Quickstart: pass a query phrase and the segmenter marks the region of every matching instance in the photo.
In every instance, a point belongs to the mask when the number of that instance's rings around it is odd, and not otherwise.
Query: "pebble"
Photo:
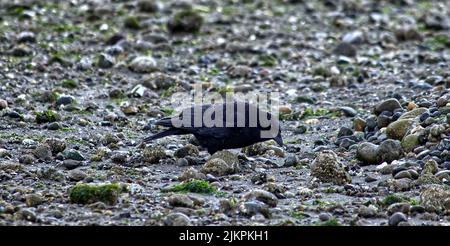
[[[137,115],[135,114],[139,113],[139,108],[133,105],[127,105],[129,106],[125,106],[121,108],[122,112],[126,115]]]
[[[445,180],[450,181],[450,170],[442,170],[440,171],[435,174],[436,178],[437,178],[442,181],[445,179]]]
[[[376,216],[377,214],[377,209],[372,206],[361,206],[358,210],[358,216],[364,218],[372,218]]]
[[[71,170],[76,168],[82,165],[82,162],[80,161],[68,159],[63,161],[63,165],[66,169]]]
[[[52,154],[51,148],[46,144],[41,144],[37,146],[36,149],[33,150],[33,154],[36,158],[40,160],[47,161],[51,160]]]
[[[399,120],[408,119],[413,119],[419,117],[424,114],[428,112],[428,109],[426,108],[420,107],[422,108],[417,108],[410,111],[400,116]]]
[[[156,164],[159,163],[160,160],[166,157],[166,154],[164,150],[160,147],[153,148],[147,147],[143,150],[142,159],[142,161],[148,163],[152,164]]]
[[[33,155],[27,154],[23,155],[19,157],[19,162],[25,164],[30,164],[34,163],[36,159],[35,159]]]
[[[159,6],[158,6],[157,2],[149,0],[142,0],[137,2],[137,7],[141,12],[152,13],[156,12],[159,10]]]
[[[128,160],[128,152],[124,151],[117,151],[113,153],[111,157],[111,160],[116,163],[126,163]]]
[[[183,194],[172,194],[168,199],[169,205],[173,207],[185,207],[192,208],[194,207],[194,203],[192,199],[188,196]]]
[[[390,216],[390,217],[388,222],[389,226],[396,226],[401,222],[407,222],[408,220],[405,214],[404,214],[400,212],[397,212]]]
[[[278,203],[278,201],[277,197],[273,194],[267,191],[263,190],[254,190],[247,193],[243,196],[243,199],[246,201],[256,200],[262,202],[266,204],[270,207],[276,207]]]
[[[348,173],[344,169],[342,164],[337,156],[333,151],[329,150],[325,150],[318,154],[311,164],[311,175],[317,178],[323,182],[330,182],[335,184],[342,185],[351,182],[351,179]]]
[[[411,207],[409,203],[399,202],[401,203],[395,203],[390,205],[387,209],[388,213],[392,215],[393,214],[399,212],[406,214],[408,214],[410,210],[410,206]]]
[[[401,145],[405,153],[408,153],[413,151],[416,147],[420,145],[420,142],[419,135],[415,134],[411,134],[404,137],[401,142]]]
[[[381,159],[383,162],[387,162],[389,163],[395,160],[401,159],[399,158],[403,156],[403,149],[402,149],[400,141],[396,140],[388,139],[384,141],[383,141],[378,148],[377,153],[377,154]]]
[[[380,103],[375,107],[374,112],[377,115],[381,114],[384,111],[393,112],[397,109],[401,109],[402,107],[398,100],[394,98],[390,98]]]
[[[33,222],[35,222],[37,218],[36,213],[29,209],[22,209],[20,212],[21,216],[26,220]]]
[[[190,167],[186,169],[178,179],[180,181],[188,181],[194,179],[200,180],[204,180],[206,179],[206,175],[200,172],[196,169],[192,167]]]
[[[328,213],[320,213],[319,216],[318,215],[320,221],[330,221],[328,220],[332,219],[332,215]]]
[[[338,44],[333,51],[334,54],[350,57],[354,57],[357,55],[357,51],[356,47],[349,43],[345,42],[342,42]]]
[[[133,59],[129,65],[129,67],[132,71],[140,73],[151,73],[159,70],[159,68],[157,66],[157,62],[153,58],[144,56],[146,57],[137,57]]]
[[[406,134],[408,130],[409,130],[413,123],[413,120],[409,119],[401,119],[403,120],[398,120],[388,125],[386,132],[387,137],[392,139],[401,140]]]
[[[285,160],[284,162],[284,166],[287,167],[296,166],[299,162],[299,160],[296,155],[288,155]]]
[[[256,200],[251,200],[253,201],[248,201],[243,203],[240,207],[241,214],[242,213],[246,215],[251,216],[259,214],[262,214],[264,217],[269,218],[271,214],[268,208],[268,205],[263,202]]]
[[[29,207],[36,207],[41,204],[44,203],[45,200],[44,199],[41,195],[37,194],[28,194],[30,195],[26,195],[25,200],[26,205]]]
[[[0,99],[0,110],[2,110],[8,108],[8,102],[6,100]]]
[[[340,107],[339,109],[345,116],[350,117],[355,117],[358,113],[355,109],[351,107],[346,107],[347,106],[343,107]]]
[[[378,148],[379,146],[369,142],[363,142],[358,145],[357,150],[357,158],[363,162],[365,164],[378,164],[381,162],[381,158],[378,154]]]
[[[187,156],[198,156],[199,152],[198,148],[195,146],[191,144],[188,144],[178,149],[174,152],[174,156],[178,158],[183,158]]]
[[[50,130],[54,131],[58,130],[62,128],[61,124],[58,122],[51,122],[53,123],[49,123],[47,126],[47,129]]]
[[[364,42],[364,34],[362,31],[358,30],[354,31],[344,34],[342,38],[342,41],[347,43],[354,44],[360,44]]]
[[[19,35],[17,37],[17,42],[20,43],[26,43],[24,42],[32,43],[36,42],[36,37],[34,33],[33,32],[26,31],[19,33]]]
[[[364,119],[357,117],[356,117],[353,122],[353,126],[354,130],[359,132],[363,132],[366,126],[366,121]]]
[[[176,212],[168,214],[164,220],[164,225],[167,226],[189,226],[191,225],[191,221],[189,218],[189,217],[182,213]]]
[[[78,169],[74,169],[74,170],[69,171],[68,176],[70,180],[75,181],[79,181],[84,180],[87,176],[88,175],[84,172]]]
[[[66,159],[80,161],[84,161],[85,159],[85,158],[79,151],[75,150],[68,150],[70,151],[66,152],[65,157]]]
[[[337,135],[338,137],[349,136],[353,135],[353,130],[347,127],[341,127]]]
[[[73,103],[74,102],[74,98],[71,96],[60,96],[57,100],[55,104],[58,107],[62,105],[68,105]]]
[[[202,172],[206,174],[211,174],[217,176],[222,176],[234,173],[234,171],[233,167],[227,164],[224,160],[218,158],[215,158],[208,160],[205,164],[201,169],[201,173]]]
[[[394,178],[397,179],[404,179],[402,178],[412,179],[412,176],[410,172],[408,171],[410,170],[405,170],[401,171],[395,174]]]
[[[43,143],[48,145],[50,148],[53,155],[55,155],[65,150],[66,146],[66,143],[62,140],[55,138],[48,138],[44,140]]]
[[[167,23],[167,29],[172,33],[195,33],[199,31],[200,31],[204,21],[203,17],[198,13],[192,10],[183,10],[179,12],[178,12],[173,16],[171,17]]]
[[[422,173],[423,174],[434,174],[438,172],[439,168],[438,164],[435,160],[429,159],[431,160],[426,161],[423,168]]]

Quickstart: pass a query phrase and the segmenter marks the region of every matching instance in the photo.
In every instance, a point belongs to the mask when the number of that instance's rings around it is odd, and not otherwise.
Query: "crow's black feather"
[[[143,143],[145,143],[160,138],[172,135],[180,135],[191,134],[195,136],[201,145],[207,149],[210,155],[217,151],[225,149],[240,148],[271,139],[274,139],[279,145],[283,145],[281,134],[281,128],[278,120],[274,118],[271,114],[262,110],[250,104],[241,102],[235,102],[230,104],[219,104],[196,106],[183,110],[180,115],[173,118],[164,118],[154,123],[156,125],[167,127],[170,129],[151,136],[144,139]],[[278,129],[273,136],[264,139],[261,135],[262,131],[270,129],[270,127],[263,127],[260,120],[257,120],[255,125],[250,124],[251,121],[249,116],[250,112],[257,112],[257,117],[254,119],[259,119],[261,115],[272,122]],[[223,108],[223,112],[222,118],[216,118],[222,121],[222,126],[213,126],[206,124],[205,120],[200,120],[199,126],[194,124],[194,119],[210,111],[212,120],[216,117],[214,111],[215,107]],[[238,116],[244,119],[244,126],[237,126]],[[227,107],[232,108],[233,120],[231,116],[227,117],[226,112]],[[178,124],[174,124],[176,120],[187,120],[184,125]],[[227,127],[227,123],[233,125]]]

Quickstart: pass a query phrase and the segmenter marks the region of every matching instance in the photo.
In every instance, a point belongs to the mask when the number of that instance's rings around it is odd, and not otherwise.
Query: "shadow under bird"
[[[273,139],[278,145],[283,146],[280,123],[276,117],[254,105],[244,102],[231,102],[233,103],[210,104],[195,106],[184,109],[178,116],[165,118],[159,120],[152,124],[169,128],[165,131],[155,134],[144,139],[141,146],[153,140],[173,135],[184,135],[191,134],[195,136],[201,146],[207,149],[210,154],[226,149],[242,148],[257,143]]]

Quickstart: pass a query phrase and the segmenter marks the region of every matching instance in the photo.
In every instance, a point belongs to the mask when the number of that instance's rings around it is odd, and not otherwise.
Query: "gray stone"
[[[357,157],[358,159],[366,164],[378,164],[381,162],[381,158],[378,154],[378,150],[379,146],[369,142],[363,142],[358,145],[357,150]]]
[[[412,151],[418,146],[420,145],[419,139],[419,135],[414,134],[410,134],[410,135],[405,136],[402,140],[401,144],[403,149],[406,153],[408,153]]]
[[[329,150],[325,150],[317,155],[311,164],[311,175],[317,178],[323,182],[329,182],[340,185],[346,184],[351,182],[351,179],[349,175],[345,170],[342,163],[339,160],[338,156],[333,151]]]
[[[169,226],[189,226],[191,225],[191,221],[189,218],[189,217],[182,213],[176,212],[175,213],[171,213],[168,215],[166,217],[164,221],[164,225]]]
[[[386,132],[387,137],[392,139],[401,140],[406,134],[411,127],[413,123],[413,120],[409,119],[405,119],[401,120],[398,120],[388,125]]]
[[[137,57],[130,62],[129,67],[132,71],[140,73],[149,73],[154,72],[159,70],[159,69],[156,62],[153,58],[144,56],[140,57]]]
[[[408,220],[405,214],[404,214],[400,212],[396,212],[398,213],[394,213],[389,219],[388,224],[391,226],[396,226],[401,222],[407,222]]]
[[[168,199],[169,205],[173,206],[174,207],[185,207],[192,208],[194,207],[194,203],[192,199],[189,198],[189,196],[182,194],[172,194]]]
[[[263,190],[256,190],[246,193],[243,197],[243,199],[246,201],[257,200],[266,204],[270,207],[276,207],[278,202],[278,201],[277,197],[273,194],[267,191]]]
[[[377,154],[381,159],[382,161],[390,163],[392,161],[400,159],[403,155],[403,149],[402,149],[400,141],[396,140],[388,139],[381,143],[378,149]]]
[[[375,107],[374,112],[377,115],[384,111],[393,112],[397,109],[401,109],[402,107],[398,100],[394,98],[390,98],[380,103]]]

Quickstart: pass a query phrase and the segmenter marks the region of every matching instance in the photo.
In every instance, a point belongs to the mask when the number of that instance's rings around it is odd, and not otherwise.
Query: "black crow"
[[[178,116],[170,118],[163,118],[153,124],[170,128],[168,130],[155,134],[144,139],[142,145],[156,139],[172,135],[180,135],[193,134],[201,145],[211,154],[224,149],[240,148],[271,139],[275,140],[278,145],[283,146],[283,142],[281,134],[281,128],[278,119],[271,114],[251,104],[242,102],[231,102],[233,103],[211,104],[190,107],[183,110]]]

